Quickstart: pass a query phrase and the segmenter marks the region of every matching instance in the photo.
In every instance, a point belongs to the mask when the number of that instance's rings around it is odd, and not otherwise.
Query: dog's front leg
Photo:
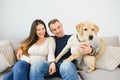
[[[65,55],[67,51],[68,51],[70,47],[69,47],[67,44],[64,48],[59,54],[56,58],[55,60],[56,64],[62,56]]]
[[[83,54],[79,53],[81,52],[76,52],[78,53],[73,53],[71,56],[64,60],[65,61],[72,61]]]
[[[101,45],[99,50],[96,54],[98,55],[95,56],[96,60],[103,54],[106,48],[106,46],[105,42],[101,39],[100,40],[100,45]]]

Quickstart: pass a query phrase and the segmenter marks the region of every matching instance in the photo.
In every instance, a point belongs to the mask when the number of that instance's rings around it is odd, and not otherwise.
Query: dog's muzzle
[[[92,40],[93,39],[93,35],[90,35],[89,38],[89,40]]]

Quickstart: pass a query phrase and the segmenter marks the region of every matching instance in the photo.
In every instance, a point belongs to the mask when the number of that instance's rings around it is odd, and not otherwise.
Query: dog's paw
[[[66,59],[62,62],[67,62],[71,60]]]
[[[93,69],[89,69],[85,71],[88,73],[91,73],[92,72],[96,69],[94,68]]]
[[[58,59],[55,59],[56,64],[58,61]]]

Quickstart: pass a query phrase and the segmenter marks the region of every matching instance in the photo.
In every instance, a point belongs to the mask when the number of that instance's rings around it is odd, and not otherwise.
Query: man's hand
[[[18,61],[22,55],[23,51],[21,50],[19,50],[16,55],[17,59]]]
[[[89,44],[82,44],[81,46],[80,44],[80,49],[79,49],[81,53],[86,54],[91,54],[92,50],[92,49]]]
[[[51,75],[56,72],[56,64],[53,62],[51,62],[49,68],[49,75]]]

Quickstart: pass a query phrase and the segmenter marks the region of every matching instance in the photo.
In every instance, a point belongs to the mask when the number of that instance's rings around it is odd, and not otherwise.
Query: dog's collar
[[[76,34],[76,37],[79,43],[80,42],[84,42],[84,40],[82,41],[79,39],[78,34]]]

